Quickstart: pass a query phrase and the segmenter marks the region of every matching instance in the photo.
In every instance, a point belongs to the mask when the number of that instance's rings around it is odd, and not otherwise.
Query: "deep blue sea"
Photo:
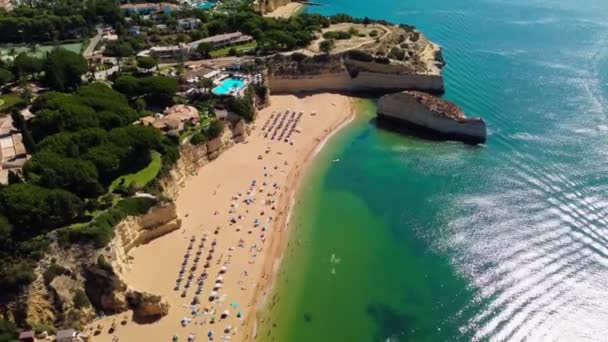
[[[278,341],[456,341],[481,340],[504,341],[608,341],[608,0],[316,0],[324,5],[307,10],[324,14],[343,13],[412,24],[444,48],[446,97],[460,105],[470,116],[484,117],[490,130],[487,144],[477,148],[454,142],[432,142],[384,131],[375,126],[373,100],[361,100],[358,120],[334,138],[320,156],[304,185],[292,224],[291,242],[278,287],[263,322],[262,339]]]

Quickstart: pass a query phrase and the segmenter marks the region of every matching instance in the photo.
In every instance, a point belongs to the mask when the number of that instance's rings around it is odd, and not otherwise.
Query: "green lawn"
[[[20,95],[10,93],[12,94],[8,94],[0,96],[0,112],[8,109],[18,103],[22,101]]]
[[[32,53],[30,47],[26,46],[22,46],[14,47],[15,55],[17,55],[22,52],[25,52],[29,54],[34,54],[39,57],[43,57],[47,52],[49,52],[56,47],[53,45],[38,45],[35,53]],[[63,45],[58,45],[63,48],[81,54],[83,47],[83,43],[81,42],[79,43],[61,44]],[[0,47],[0,58],[10,56],[11,47]]]
[[[122,179],[124,179],[124,185],[128,187],[132,184],[134,186],[139,189],[144,187],[157,176],[161,169],[162,163],[161,154],[155,151],[154,150],[151,154],[152,159],[149,165],[143,169],[135,173],[130,174],[119,177],[113,181],[109,188],[109,192],[112,193],[120,184]]]
[[[245,52],[249,50],[253,49],[257,47],[257,42],[253,41],[248,43],[244,44],[226,47],[216,50],[210,52],[211,57],[215,58],[227,56],[230,50],[234,48],[237,52]]]

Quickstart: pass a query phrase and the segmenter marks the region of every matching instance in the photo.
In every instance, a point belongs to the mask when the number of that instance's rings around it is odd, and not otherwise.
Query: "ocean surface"
[[[444,46],[445,66],[446,97],[463,107],[469,116],[483,116],[489,127],[488,143],[477,148],[454,142],[431,142],[386,131],[375,127],[373,98],[359,101],[360,112],[355,122],[332,139],[305,179],[290,225],[291,237],[276,291],[271,293],[258,335],[262,341],[592,341],[608,341],[608,0],[319,0],[324,6],[307,9],[328,15],[340,12],[416,25],[432,40]]]

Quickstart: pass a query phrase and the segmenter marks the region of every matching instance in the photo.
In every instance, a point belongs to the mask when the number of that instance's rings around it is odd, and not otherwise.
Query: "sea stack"
[[[439,138],[450,140],[457,140],[469,143],[476,144],[485,142],[487,135],[485,122],[480,118],[467,118],[463,110],[454,103],[423,92],[415,91],[404,91],[383,96],[379,99],[377,111],[378,120],[391,125],[395,124],[414,129],[423,133],[429,133]]]

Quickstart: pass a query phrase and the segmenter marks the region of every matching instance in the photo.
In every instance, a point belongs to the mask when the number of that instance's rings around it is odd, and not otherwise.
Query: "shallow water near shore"
[[[447,98],[461,105],[469,116],[482,116],[490,126],[487,145],[475,147],[453,142],[432,142],[379,129],[374,125],[374,100],[359,100],[359,114],[353,123],[335,136],[320,154],[302,184],[290,226],[290,241],[275,292],[269,296],[258,334],[260,341],[370,341],[525,340],[601,340],[608,336],[608,219],[608,100],[608,2],[599,0],[571,1],[442,0],[420,1],[379,0],[374,2],[323,0],[324,7],[312,7],[308,10],[328,14],[340,12],[416,25],[432,40],[442,45],[448,66],[444,70]]]

